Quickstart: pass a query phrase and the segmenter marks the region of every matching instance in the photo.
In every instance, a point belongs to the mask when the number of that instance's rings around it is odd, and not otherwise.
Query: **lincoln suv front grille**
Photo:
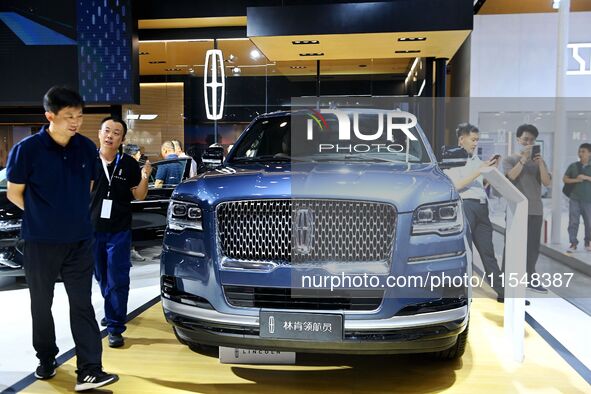
[[[390,262],[396,226],[396,211],[393,206],[385,203],[338,200],[276,199],[278,200],[255,200],[226,202],[218,205],[217,212],[218,240],[223,256],[230,259],[249,261],[270,261],[282,264],[339,262],[344,263],[373,262]]]
[[[277,309],[327,310],[371,311],[379,307],[383,299],[384,290],[378,289],[349,290],[311,289],[299,289],[243,286],[231,286],[227,285],[223,287],[227,301],[230,305],[238,307],[247,307]]]

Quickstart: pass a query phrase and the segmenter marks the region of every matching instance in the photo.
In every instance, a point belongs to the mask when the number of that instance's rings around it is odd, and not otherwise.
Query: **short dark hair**
[[[582,143],[579,147],[579,149],[585,149],[589,151],[590,153],[591,151],[591,143]]]
[[[123,137],[125,137],[128,129],[127,126],[127,124],[119,117],[113,116],[109,116],[101,120],[100,126],[101,128],[103,124],[108,121],[111,120],[122,125],[123,129]]]
[[[456,134],[458,139],[462,136],[466,136],[473,132],[475,133],[479,133],[479,131],[478,127],[467,122],[465,122],[459,124],[456,129]]]
[[[132,156],[136,154],[140,151],[140,147],[138,145],[134,144],[126,144],[124,147],[124,152],[127,154]]]
[[[535,138],[537,138],[539,134],[539,132],[535,125],[529,124],[522,124],[517,128],[516,135],[518,139],[522,136],[524,132],[528,132],[534,135]]]
[[[45,111],[57,114],[62,109],[67,107],[82,108],[84,107],[84,100],[77,92],[62,86],[53,86],[45,93],[43,100],[43,106]]]

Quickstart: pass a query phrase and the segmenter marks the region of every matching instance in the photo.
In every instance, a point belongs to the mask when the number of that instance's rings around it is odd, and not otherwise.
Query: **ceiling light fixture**
[[[241,68],[237,67],[233,67],[235,68],[232,68],[232,72],[235,74],[239,74],[241,72]]]
[[[305,66],[290,66],[291,69],[304,69],[308,67]]]
[[[146,120],[148,121],[156,119],[159,116],[156,114],[128,114],[127,116],[127,120]]]
[[[553,0],[552,3],[552,8],[555,9],[559,9],[560,7],[560,0]]]
[[[250,53],[250,57],[255,60],[259,58],[261,55],[261,54],[257,49],[253,49]]]
[[[424,41],[428,38],[424,37],[402,37],[397,39],[399,40],[397,41],[404,42],[423,41]]]
[[[421,51],[419,50],[396,50],[395,53],[400,54],[414,53],[418,53]]]
[[[305,57],[316,56],[324,56],[324,53],[300,53],[299,56]]]
[[[292,41],[292,44],[295,45],[308,45],[319,44],[319,41],[317,40],[301,40],[297,41]]]

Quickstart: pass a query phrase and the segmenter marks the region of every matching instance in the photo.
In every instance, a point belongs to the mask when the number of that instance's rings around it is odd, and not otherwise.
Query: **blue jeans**
[[[568,230],[570,243],[576,245],[578,244],[577,234],[579,229],[580,217],[582,214],[584,225],[584,241],[587,246],[591,241],[591,203],[581,201],[572,199],[569,199],[569,221]]]
[[[104,307],[107,324],[107,331],[111,334],[120,334],[126,330],[125,326],[127,315],[127,308],[130,280],[130,272],[131,264],[130,260],[131,240],[131,230],[115,233],[109,233],[95,232],[95,241],[93,247],[93,251],[95,263],[94,273],[100,287],[102,295],[105,301]]]

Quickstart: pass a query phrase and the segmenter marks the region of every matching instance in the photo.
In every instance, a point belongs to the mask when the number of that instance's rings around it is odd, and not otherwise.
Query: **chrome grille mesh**
[[[394,207],[383,203],[340,200],[314,200],[283,199],[273,200],[234,201],[220,204],[217,209],[218,236],[222,253],[225,257],[238,260],[259,261],[272,261],[284,264],[306,262],[316,263],[329,262],[384,262],[390,259],[396,224],[396,212]],[[294,223],[300,215],[300,211],[309,212],[311,225],[305,230],[310,232],[311,237],[302,237],[301,224],[296,223],[294,232]],[[302,238],[307,240],[308,248],[301,248]]]

